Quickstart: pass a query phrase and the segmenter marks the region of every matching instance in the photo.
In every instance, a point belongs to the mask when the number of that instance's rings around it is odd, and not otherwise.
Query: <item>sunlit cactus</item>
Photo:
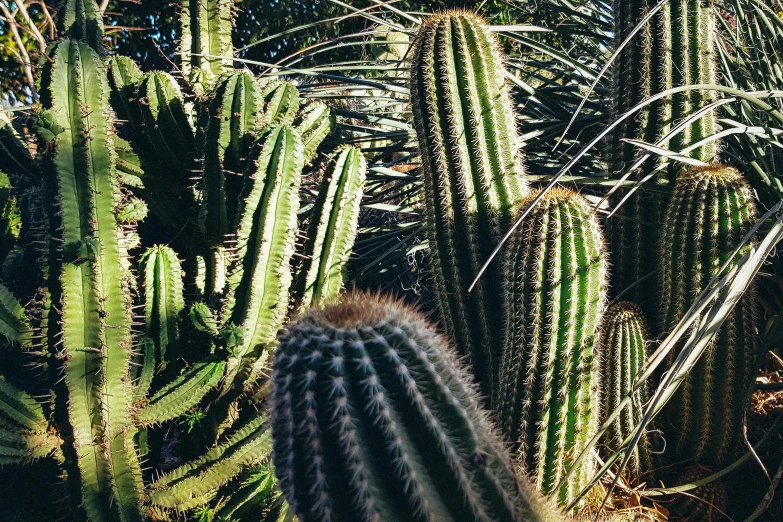
[[[556,487],[597,430],[600,412],[597,397],[599,368],[596,356],[599,323],[606,301],[607,262],[602,235],[590,205],[579,194],[563,188],[555,188],[548,191],[510,238],[505,263],[505,289],[503,299],[506,322],[498,391],[494,402],[502,430],[519,455],[521,466],[541,491],[554,496],[562,504],[569,504],[586,484],[592,473],[594,460],[589,456],[580,463],[567,482],[558,491]],[[533,200],[533,195],[519,205],[524,210]]]
[[[401,303],[375,295],[351,295],[338,304],[310,312],[281,333],[275,361],[272,424],[274,464],[280,487],[302,522],[403,520],[410,521],[482,521],[557,520],[556,513],[520,482],[500,440],[495,435],[468,376],[445,341],[422,315]]]
[[[725,321],[717,335],[665,408],[661,424],[666,442],[664,460],[671,463],[691,459],[703,466],[718,466],[730,463],[740,446],[743,416],[755,378],[759,349],[756,294],[752,285]],[[683,317],[710,280],[735,249],[757,218],[752,190],[736,169],[716,164],[705,167],[696,167],[682,173],[678,179],[664,222],[659,250],[661,299],[660,304],[660,325],[662,333],[670,331]],[[670,354],[667,367],[672,364],[680,350],[675,348]]]
[[[499,296],[501,289],[500,263],[493,263],[476,288],[469,293],[468,288],[512,221],[512,206],[527,192],[518,150],[520,144],[515,124],[513,107],[505,81],[502,52],[496,38],[482,19],[472,12],[451,10],[424,19],[413,44],[410,87],[413,116],[421,157],[425,196],[423,204],[426,215],[426,227],[442,324],[462,355],[470,359],[477,379],[486,395],[492,392],[500,357],[502,313]]]
[[[185,77],[193,81],[195,89],[202,95],[209,85],[227,69],[232,67],[233,49],[231,40],[232,30],[232,18],[233,0],[182,0],[179,19],[181,32],[180,48],[181,54],[182,71]]]

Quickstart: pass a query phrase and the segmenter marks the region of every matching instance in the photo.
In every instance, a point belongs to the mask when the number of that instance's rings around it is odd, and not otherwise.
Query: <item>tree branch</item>
[[[0,12],[8,25],[13,38],[19,49],[19,53],[22,57],[22,64],[27,81],[34,98],[38,98],[35,88],[35,82],[32,70],[31,62],[29,54],[19,33],[15,15],[10,12],[7,2],[4,1],[0,3]]]

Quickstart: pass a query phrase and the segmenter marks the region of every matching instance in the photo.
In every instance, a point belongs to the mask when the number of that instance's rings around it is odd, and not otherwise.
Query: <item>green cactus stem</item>
[[[631,302],[622,301],[610,306],[602,320],[598,355],[599,367],[599,374],[602,380],[600,390],[600,424],[610,416],[627,395],[636,377],[646,362],[646,344],[648,337],[646,322],[640,308]],[[625,439],[632,434],[640,423],[648,397],[648,390],[643,386],[634,394],[632,403],[626,406],[618,418],[608,428],[602,441],[610,452],[618,448]],[[646,445],[646,439],[642,439],[634,450],[629,466],[633,475],[638,476],[651,467],[650,457]]]
[[[470,294],[467,289],[512,222],[512,206],[527,192],[518,150],[519,142],[512,105],[504,78],[503,56],[496,38],[481,18],[466,11],[447,11],[429,17],[422,23],[413,45],[410,88],[413,116],[421,156],[425,191],[426,226],[442,323],[461,355],[468,357],[484,393],[489,395],[493,389],[500,358],[502,312],[498,296],[501,292],[500,263],[494,263]]]
[[[612,120],[616,119],[650,96],[671,88],[695,84],[716,84],[717,56],[714,48],[715,36],[715,9],[711,2],[700,0],[671,0],[658,12],[620,53],[612,72]],[[613,257],[612,285],[615,294],[622,292],[642,278],[656,270],[656,247],[666,206],[660,193],[642,190],[625,203],[611,223],[611,237]],[[609,143],[610,177],[617,178],[623,175],[641,154],[638,148],[621,140],[625,138],[634,138],[653,143],[690,114],[717,99],[715,91],[687,91],[652,104],[633,117],[626,118],[612,133]],[[619,46],[649,11],[658,4],[657,0],[614,0],[615,46]],[[717,112],[710,111],[687,126],[666,145],[672,150],[677,151],[717,133]],[[650,277],[632,288],[625,296],[641,304],[650,316],[655,309],[656,277]],[[715,161],[719,142],[713,141],[685,153],[689,156],[706,162]],[[650,158],[630,179],[641,180],[659,166],[660,162]],[[667,181],[673,187],[679,166],[673,165],[658,176],[658,181]]]
[[[276,479],[271,459],[252,468],[241,477],[238,485],[233,487],[231,496],[215,510],[215,515],[226,519],[247,520],[261,519],[272,522],[292,522],[296,520],[292,510],[282,494],[276,487]]]
[[[132,339],[129,291],[125,282],[119,242],[120,232],[114,213],[115,204],[119,199],[112,142],[113,135],[112,118],[108,103],[109,90],[103,59],[86,44],[64,39],[51,47],[43,71],[41,101],[56,126],[62,130],[48,146],[51,156],[51,174],[47,179],[52,194],[57,194],[52,206],[52,231],[59,240],[52,243],[55,258],[61,258],[60,266],[50,271],[52,298],[58,304],[50,315],[49,336],[58,335],[52,345],[59,348],[62,359],[72,448],[77,458],[70,460],[69,478],[80,485],[82,506],[90,520],[98,521],[119,519],[126,521],[141,520],[141,471],[132,438],[135,431],[130,416],[132,388],[129,377]]]
[[[169,361],[176,357],[179,350],[179,330],[178,323],[180,314],[185,308],[181,266],[176,254],[170,247],[158,245],[150,248],[141,257],[139,270],[143,277],[145,328],[146,335],[154,342],[158,369],[162,369]]]
[[[4,336],[8,341],[22,346],[30,342],[30,326],[25,313],[24,309],[9,290],[0,282],[0,335]]]
[[[66,0],[61,3],[57,18],[59,35],[62,37],[87,43],[95,52],[102,56],[106,54],[106,46],[103,40],[104,32],[103,15],[95,0]]]
[[[269,419],[264,416],[258,416],[239,429],[224,443],[212,449],[199,458],[171,471],[150,485],[150,500],[153,505],[168,508],[175,508],[180,511],[205,504],[211,500],[216,490],[243,471],[268,459],[272,449],[272,440]]]
[[[678,179],[663,224],[659,248],[661,297],[660,304],[661,332],[668,332],[677,324],[757,219],[753,193],[737,169],[715,164],[707,167],[696,167],[682,173]],[[714,340],[664,409],[662,426],[667,450],[663,457],[667,463],[691,459],[704,466],[721,466],[729,463],[734,457],[740,442],[743,416],[755,378],[759,349],[756,294],[752,285],[726,320]],[[679,351],[675,348],[667,359],[670,366]]]
[[[728,491],[726,481],[718,479],[678,495],[672,502],[667,505],[672,520],[679,521],[699,521],[718,522],[730,520],[726,515],[728,506]],[[697,466],[687,468],[677,475],[677,485],[686,485],[703,479],[712,472]]]
[[[265,84],[262,92],[262,96],[264,103],[264,113],[266,117],[266,122],[270,125],[282,126],[283,125],[293,125],[300,106],[298,90],[292,83],[280,80],[272,80]]]
[[[304,258],[296,282],[296,298],[303,309],[312,305],[321,305],[337,297],[342,287],[344,267],[348,260],[357,234],[359,210],[361,201],[366,170],[366,164],[363,154],[354,147],[347,146],[336,150],[324,175],[314,207],[304,247]]]
[[[255,380],[266,363],[265,347],[274,339],[286,316],[289,290],[292,280],[290,265],[297,229],[298,193],[304,161],[302,139],[289,127],[277,127],[271,129],[260,144],[252,187],[242,203],[236,238],[236,262],[228,270],[228,296],[226,308],[230,313],[226,322],[241,326],[244,330],[243,342],[236,350],[235,357],[230,357],[223,389],[229,390],[237,379],[239,388]]]
[[[310,312],[281,333],[274,366],[272,430],[274,443],[273,460],[280,487],[296,514],[304,522],[345,521],[528,521],[557,519],[556,515],[518,481],[504,446],[491,427],[469,377],[445,341],[422,315],[401,303],[375,295],[351,295],[334,305]]]
[[[48,424],[43,414],[41,406],[28,394],[12,385],[0,376],[0,465],[15,464],[22,464],[30,460],[46,457],[54,452],[61,442],[57,437],[48,433]]]
[[[510,238],[505,263],[506,287],[503,299],[506,323],[498,392],[495,403],[502,430],[519,454],[521,465],[542,492],[553,495],[563,505],[570,503],[586,484],[594,470],[592,459],[585,459],[558,492],[554,489],[593,436],[598,425],[598,363],[594,354],[598,338],[597,331],[606,300],[607,264],[602,235],[591,207],[580,195],[563,188],[554,188],[548,191]],[[522,202],[520,208],[525,208],[535,197],[531,196]]]
[[[314,159],[318,147],[321,143],[328,135],[334,124],[334,118],[328,106],[321,102],[316,102],[309,104],[303,108],[297,116],[293,124],[295,129],[302,138],[304,146],[304,154],[306,163],[310,162]]]
[[[29,150],[19,135],[13,127],[10,119],[5,112],[0,111],[0,171],[4,172],[9,175],[31,176],[37,171],[30,154]]]
[[[181,39],[180,46],[183,76],[199,84],[195,89],[202,90],[212,81],[232,66],[233,52],[231,39],[232,35],[232,0],[182,0],[180,16]]]
[[[6,174],[0,172],[0,260],[5,259],[14,247],[19,237],[21,229],[21,214],[18,206],[16,197],[12,190],[11,182]]]
[[[111,104],[118,118],[128,122],[138,139],[143,139],[142,123],[138,97],[138,87],[144,76],[138,65],[129,57],[117,55],[111,58],[109,70],[109,82],[111,89]]]

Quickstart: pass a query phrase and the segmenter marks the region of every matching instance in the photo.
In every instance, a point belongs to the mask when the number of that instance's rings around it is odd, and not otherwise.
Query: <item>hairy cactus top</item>
[[[413,115],[422,160],[427,230],[442,321],[461,354],[471,358],[479,382],[488,395],[491,391],[499,360],[497,332],[501,329],[502,315],[499,304],[500,283],[499,264],[495,263],[472,294],[466,290],[511,223],[513,206],[527,191],[518,151],[519,140],[515,124],[513,108],[505,81],[502,52],[496,39],[482,19],[468,11],[452,10],[428,17],[422,24],[414,42],[410,84]]]
[[[311,312],[282,333],[275,363],[273,420],[274,462],[281,487],[302,521],[487,521],[544,520],[556,518],[531,491],[521,490],[502,444],[492,431],[485,413],[480,409],[470,380],[445,342],[421,315],[400,303],[379,296],[353,295],[334,305]]]

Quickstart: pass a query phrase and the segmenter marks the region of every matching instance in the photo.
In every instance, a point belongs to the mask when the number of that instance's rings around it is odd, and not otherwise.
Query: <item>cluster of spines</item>
[[[596,357],[597,331],[606,300],[607,261],[601,232],[590,205],[578,194],[563,188],[555,188],[548,191],[510,238],[505,263],[505,287],[503,299],[506,320],[502,359],[495,405],[503,431],[518,452],[522,466],[541,491],[553,495],[563,504],[570,503],[586,484],[592,473],[592,459],[586,458],[559,491],[554,490],[597,429],[598,415],[597,392],[599,375]],[[523,209],[533,201],[534,195],[520,203]]]
[[[313,210],[304,248],[304,259],[296,279],[295,297],[299,305],[304,308],[314,305],[322,305],[338,296],[343,284],[343,271],[353,247],[358,227],[358,218],[366,170],[366,163],[362,152],[352,146],[345,146],[335,151],[322,180]]]
[[[273,459],[280,486],[298,517],[303,521],[454,520],[489,521],[554,519],[531,491],[521,490],[508,456],[481,409],[471,381],[444,340],[420,314],[398,302],[376,296],[352,295],[333,305],[311,312],[287,328],[281,335],[275,359],[272,426],[274,444]]]
[[[501,275],[498,262],[493,264],[470,294],[468,288],[510,224],[513,206],[527,191],[518,150],[520,144],[514,118],[513,106],[505,83],[503,57],[497,40],[481,17],[465,11],[446,11],[427,18],[421,25],[413,45],[410,88],[414,122],[421,156],[425,196],[426,226],[442,323],[462,355],[470,358],[479,383],[486,395],[492,391],[498,367],[502,312],[499,301]]]
[[[750,188],[736,169],[717,164],[704,167],[696,167],[682,173],[678,179],[663,224],[659,249],[661,299],[659,316],[661,331],[669,331],[680,321],[711,279],[739,244],[756,219],[754,197]],[[669,449],[665,455],[671,460],[693,459],[701,465],[716,466],[728,463],[734,456],[741,433],[744,412],[754,380],[759,351],[756,295],[752,285],[722,325],[716,338],[690,372],[663,412],[663,433]],[[669,366],[680,351],[675,348],[668,358]]]
[[[646,362],[646,344],[649,340],[646,322],[640,308],[631,302],[621,301],[611,306],[603,317],[601,326],[598,357],[599,373],[601,377],[600,396],[600,419],[602,424],[618,407],[621,401],[628,395],[636,378]],[[603,438],[608,451],[615,451],[628,436],[632,435],[640,423],[648,397],[647,388],[643,387],[633,394],[631,403],[624,407],[620,415],[608,428]],[[630,466],[635,476],[649,469],[650,457],[645,444],[647,440],[643,439],[634,450]]]

